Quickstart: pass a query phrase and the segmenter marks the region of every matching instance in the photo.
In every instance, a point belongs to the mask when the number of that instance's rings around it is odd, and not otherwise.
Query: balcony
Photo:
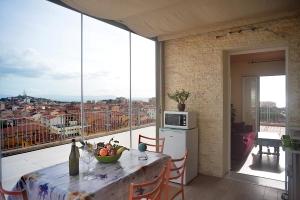
[[[122,132],[129,130],[129,121],[128,112],[114,111],[92,111],[90,112],[85,112],[84,125],[84,133],[82,130],[80,113],[58,115],[44,116],[37,114],[30,117],[19,118],[1,119],[0,129],[1,145],[2,152],[4,156],[12,155],[48,147],[69,143],[71,138],[78,136],[82,136],[86,139],[90,139]],[[134,129],[143,126],[147,126],[154,125],[155,121],[155,108],[139,109],[132,110],[132,128]]]
[[[267,132],[278,133],[280,137],[285,134],[286,134],[286,127],[285,129],[286,123],[286,119],[285,108],[269,107],[261,107],[260,110],[260,131],[263,132]]]
[[[2,172],[2,179],[4,188],[12,188],[19,178],[23,175],[27,173],[53,165],[67,161],[70,151],[71,147],[70,143],[41,149],[34,151],[23,153],[2,158],[2,165],[3,163]],[[120,131],[109,132],[105,132],[105,134],[99,134],[93,135],[93,139],[87,139],[91,143],[96,143],[102,141],[106,142],[112,137],[119,141],[123,146],[130,147],[130,134],[129,130],[125,131],[118,130]],[[138,139],[138,135],[141,134],[146,135],[151,137],[155,137],[155,126],[152,124],[146,124],[142,127],[136,127],[132,132],[132,142],[133,148],[137,148]],[[67,141],[70,139],[58,141],[62,143]],[[112,135],[107,135],[111,133],[116,133]],[[76,146],[81,146],[79,142]],[[39,147],[38,143],[35,147]]]
[[[35,115],[31,117],[3,119],[1,119],[0,133],[1,139],[1,148],[3,156],[2,161],[3,166],[2,171],[4,188],[11,188],[21,176],[32,171],[63,162],[67,160],[70,150],[70,144],[71,138],[78,137],[82,137],[92,143],[102,141],[106,142],[112,137],[119,141],[123,146],[130,147],[130,137],[128,112],[112,111],[94,111],[90,112],[85,112],[84,129],[84,133],[81,129],[80,119],[80,113],[57,115],[47,116]],[[137,147],[138,134],[142,133],[151,137],[155,137],[155,108],[149,109],[136,109],[132,111],[132,139],[133,147]],[[77,145],[81,146],[79,142]]]

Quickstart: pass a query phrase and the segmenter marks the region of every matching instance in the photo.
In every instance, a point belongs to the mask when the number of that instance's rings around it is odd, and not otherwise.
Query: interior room
[[[0,6],[0,199],[18,200],[104,199],[114,200],[129,199],[187,199],[191,200],[244,199],[296,200],[300,199],[300,40],[300,4],[299,0],[247,1],[222,0],[200,1],[195,0],[185,1],[95,0],[91,1],[71,0],[1,0]]]
[[[262,152],[267,152],[262,154],[259,153],[260,146],[258,140],[264,136],[266,140],[275,140],[279,141],[282,135],[285,135],[285,127],[286,123],[285,114],[285,101],[286,97],[285,92],[285,50],[279,50],[275,51],[263,52],[233,55],[230,58],[231,70],[231,142],[231,168],[234,172],[284,181],[285,179],[285,158],[283,150],[279,147],[279,154],[274,154],[276,148],[270,144],[266,144],[262,145]]]

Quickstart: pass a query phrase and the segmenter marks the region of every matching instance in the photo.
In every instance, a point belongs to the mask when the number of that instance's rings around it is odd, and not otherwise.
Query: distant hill
[[[74,102],[78,102],[78,104],[81,100],[81,97],[79,96],[53,96],[35,97],[27,95],[10,96],[8,95],[0,95],[0,101],[9,101],[12,99],[10,98],[16,99],[25,100],[25,98],[29,98],[31,100],[29,101],[38,102],[42,101],[47,102],[66,103]],[[117,98],[119,98],[115,96],[84,96],[84,102],[89,101],[93,101],[93,100],[97,101],[108,100],[113,100]],[[133,97],[132,100],[135,101],[143,101],[148,102],[149,98],[135,97]]]
[[[47,102],[62,103],[66,103],[68,102],[54,100],[46,98],[36,97],[34,97],[26,95],[17,95],[19,96],[7,97],[2,97],[0,100],[1,101],[8,102],[6,101],[17,100],[24,101],[27,100],[25,99],[30,100],[30,102]]]

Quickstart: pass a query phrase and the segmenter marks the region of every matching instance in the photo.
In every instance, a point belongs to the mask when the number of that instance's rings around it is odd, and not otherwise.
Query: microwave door
[[[171,125],[176,126],[180,125],[180,116],[172,114],[166,114],[166,120],[165,118],[166,122],[164,122],[168,125]]]

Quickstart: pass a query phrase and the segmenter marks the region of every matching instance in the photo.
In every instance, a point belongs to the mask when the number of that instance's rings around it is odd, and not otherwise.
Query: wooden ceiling
[[[105,21],[110,20],[114,25],[119,24],[136,33],[142,36],[150,38],[158,38],[158,40],[166,40],[181,37],[193,33],[200,33],[229,28],[233,26],[240,26],[264,21],[285,16],[289,16],[299,12],[300,8],[300,0],[87,0],[48,0],[56,3],[61,4],[88,15]]]

